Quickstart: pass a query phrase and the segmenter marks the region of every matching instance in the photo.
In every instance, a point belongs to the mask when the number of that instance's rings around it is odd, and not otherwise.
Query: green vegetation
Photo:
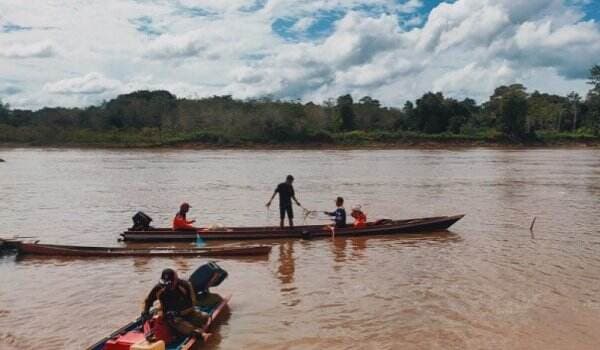
[[[503,144],[584,142],[600,144],[600,66],[596,65],[590,71],[589,83],[592,87],[584,99],[573,92],[564,97],[538,92],[528,93],[525,86],[518,84],[497,87],[489,100],[479,105],[469,97],[461,101],[446,97],[440,92],[428,92],[414,102],[409,101],[401,108],[382,107],[378,100],[366,95],[356,102],[350,94],[320,104],[275,100],[267,98],[240,101],[228,96],[217,96],[199,99],[179,99],[167,91],[139,91],[119,96],[98,106],[83,108],[44,108],[36,111],[15,109],[0,103],[0,143],[11,143],[37,145],[75,145],[144,147],[195,144],[223,146],[278,145],[356,145],[444,143],[467,144],[499,143]]]

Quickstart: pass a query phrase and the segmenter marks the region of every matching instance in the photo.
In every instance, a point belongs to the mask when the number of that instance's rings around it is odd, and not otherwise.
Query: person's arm
[[[174,220],[173,223],[173,228],[174,230],[185,229],[194,229],[195,227],[191,225],[196,220],[188,221],[177,215]]]
[[[295,194],[295,192],[292,186],[292,190],[291,197],[295,202],[297,205],[301,207],[301,206],[300,202],[296,199]]]
[[[278,186],[273,193],[272,197],[270,199],[265,206],[270,207],[271,204],[273,199],[274,199],[275,195],[277,194],[279,190],[279,186]]]
[[[329,216],[334,216],[336,215],[335,212],[330,212],[324,211],[323,213]]]
[[[149,313],[150,308],[156,300],[158,291],[160,288],[156,285],[150,292],[146,298],[144,302],[142,314],[142,318],[143,317],[150,314]]]

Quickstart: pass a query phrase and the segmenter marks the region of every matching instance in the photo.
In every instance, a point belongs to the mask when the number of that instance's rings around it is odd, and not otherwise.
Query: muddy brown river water
[[[168,225],[180,202],[191,202],[190,218],[196,218],[200,224],[249,225],[277,224],[279,213],[264,206],[276,185],[289,173],[294,174],[297,197],[304,206],[316,210],[333,209],[335,196],[344,196],[347,208],[360,203],[370,218],[408,218],[440,215],[467,214],[448,233],[307,241],[282,240],[263,242],[274,245],[269,258],[217,260],[231,275],[215,292],[234,293],[230,310],[204,348],[215,349],[600,349],[600,149],[565,149],[363,150],[285,151],[0,149],[0,206],[0,236],[37,236],[42,242],[89,245],[118,245],[117,234],[130,225],[131,215],[140,209],[154,218],[156,225]],[[142,300],[165,267],[172,267],[187,275],[206,259],[198,258],[151,259],[145,258],[96,259],[18,258],[10,254],[0,256],[0,349],[82,349],[139,315]],[[301,211],[296,207],[296,223],[303,223]],[[305,223],[326,223],[320,218],[309,218]],[[534,215],[537,219],[532,233],[528,230]]]

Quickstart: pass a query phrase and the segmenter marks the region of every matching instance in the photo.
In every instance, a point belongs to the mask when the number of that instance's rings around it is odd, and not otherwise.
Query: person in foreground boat
[[[279,194],[280,222],[280,227],[283,228],[284,226],[284,221],[286,213],[289,221],[289,226],[292,227],[294,226],[293,221],[293,211],[292,204],[291,200],[293,199],[297,205],[301,207],[301,205],[296,198],[294,189],[292,185],[294,178],[292,175],[288,175],[285,182],[279,184],[275,190],[272,196],[265,206],[270,207],[275,195]]]
[[[211,335],[203,331],[202,328],[209,319],[208,315],[198,311],[194,307],[196,304],[196,294],[190,282],[178,278],[177,273],[172,269],[166,269],[162,271],[159,283],[153,287],[145,300],[143,310],[141,316],[144,321],[150,319],[150,308],[156,300],[160,301],[162,312],[166,320],[167,324],[180,334],[186,336],[192,336],[198,339],[205,340]]]
[[[362,207],[360,205],[356,205],[352,208],[351,215],[354,219],[353,227],[354,226],[356,228],[365,227],[367,222],[367,218],[366,214],[362,211]]]
[[[337,206],[336,210],[335,210],[331,212],[324,211],[324,214],[331,216],[333,219],[335,224],[335,228],[344,228],[346,225],[346,212],[344,206],[343,208],[344,199],[341,197],[337,197],[336,202],[336,206]]]
[[[185,202],[181,204],[180,209],[175,216],[173,220],[173,230],[193,230],[197,229],[191,224],[195,223],[195,220],[187,220],[186,216],[191,206]]]

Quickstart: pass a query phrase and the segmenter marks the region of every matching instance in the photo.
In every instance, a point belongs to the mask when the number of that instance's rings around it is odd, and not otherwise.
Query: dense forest
[[[428,92],[414,102],[408,101],[400,108],[382,106],[377,99],[367,96],[356,100],[349,94],[319,104],[277,100],[269,98],[237,100],[229,96],[216,96],[198,99],[178,98],[167,91],[138,91],[121,95],[100,105],[83,108],[43,108],[37,111],[14,109],[0,102],[0,143],[47,145],[155,146],[188,143],[223,145],[278,144],[386,144],[428,141],[465,141],[511,143],[579,141],[600,141],[600,66],[596,65],[590,69],[589,83],[592,87],[584,98],[573,92],[564,97],[535,91],[530,92],[521,84],[497,87],[490,99],[480,104],[469,98],[458,100],[446,97],[440,92]]]

